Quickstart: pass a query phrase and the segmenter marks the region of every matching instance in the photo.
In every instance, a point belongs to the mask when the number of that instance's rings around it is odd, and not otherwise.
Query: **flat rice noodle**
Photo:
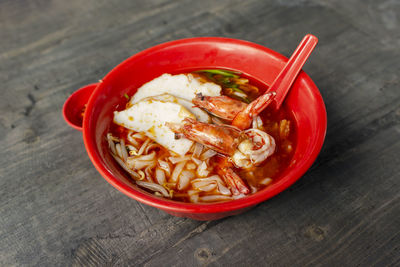
[[[114,158],[122,168],[130,174],[136,179],[140,178],[140,175],[136,172],[130,169],[121,159],[114,155],[112,155]]]
[[[120,143],[118,143],[115,145],[116,151],[118,153],[116,153],[119,158],[123,159],[121,147]]]
[[[121,139],[120,145],[121,149],[122,158],[124,161],[125,162],[126,162],[128,155],[127,149],[126,148],[124,139]]]
[[[199,201],[199,195],[198,191],[192,190],[187,191],[189,192],[187,193],[191,196],[189,198],[192,203],[198,203]],[[191,191],[193,192],[191,193],[189,193]]]
[[[145,168],[146,179],[150,182],[154,182],[153,181],[152,175],[153,177],[152,168],[156,167],[155,166],[155,164],[153,165],[151,165]]]
[[[231,194],[232,194],[230,190],[221,183],[218,182],[217,184],[218,186],[218,190],[222,195],[226,195],[231,196]]]
[[[197,172],[198,176],[202,177],[206,177],[209,173],[208,169],[207,171],[207,166],[206,162],[203,161],[198,167]]]
[[[132,158],[133,158],[137,160],[144,161],[155,160],[156,153],[153,151],[152,153],[145,155],[133,157],[129,157]]]
[[[116,151],[115,144],[111,139],[108,139],[109,148],[111,149],[112,154],[116,155]]]
[[[202,202],[206,202],[223,201],[232,200],[233,198],[228,196],[220,195],[206,195],[208,196],[203,196],[199,197],[199,201]]]
[[[169,198],[170,196],[167,190],[163,187],[161,185],[149,182],[141,181],[136,181],[136,184],[147,189],[161,193],[163,196]]]
[[[191,162],[187,164],[186,167],[188,170],[195,170],[197,166],[195,166],[197,165],[192,162]]]
[[[227,195],[229,196],[231,195],[231,191],[226,187],[224,182],[222,180],[218,175],[212,175],[212,176],[204,178],[197,178],[193,180],[192,181],[192,186],[198,188],[206,186],[210,184],[213,184],[217,186],[218,187],[218,191],[223,195]]]
[[[146,138],[146,135],[142,133],[138,132],[138,133],[131,132],[134,134],[132,134],[132,138],[143,140]]]
[[[214,156],[218,153],[217,152],[211,149],[209,149],[203,153],[200,158],[200,159],[204,161],[205,160]]]
[[[154,143],[150,144],[150,145],[146,147],[145,152],[147,154],[152,150],[153,150],[160,147],[160,145],[156,143]]]
[[[193,156],[193,157],[198,158],[199,158],[199,155],[200,157],[202,150],[203,152],[203,145],[199,143],[195,143],[194,147]]]
[[[185,155],[187,156],[179,157],[171,157],[167,158],[172,162],[170,163],[175,164],[179,162],[186,161],[191,159],[191,156],[189,155]]]
[[[165,171],[168,176],[172,175],[171,174],[171,168],[169,163],[165,161],[159,159],[158,162],[158,166]]]
[[[193,180],[192,179],[192,183],[194,182],[198,182],[202,181],[204,182],[213,181],[218,182],[223,184],[223,182],[221,178],[220,179],[219,175],[213,175],[208,177],[202,178],[197,178]]]
[[[216,190],[217,184],[215,183],[210,183],[209,185],[201,186],[203,187],[198,187],[198,189],[205,192],[209,192],[214,190],[215,188]]]
[[[189,190],[188,189],[187,194],[190,196],[194,195],[199,194],[199,191],[195,190]]]
[[[138,155],[142,155],[145,150],[147,146],[151,141],[151,139],[147,138],[149,139],[146,139],[140,148],[138,152]]]
[[[186,189],[189,184],[190,184],[190,180],[194,177],[194,174],[190,171],[182,171],[180,177],[179,175],[179,180],[177,185],[177,189],[180,190]]]
[[[154,166],[156,165],[156,161],[154,160],[147,161],[143,161],[135,159],[130,160],[129,157],[127,161],[127,166],[133,169],[139,170],[145,168],[149,166]]]
[[[182,171],[186,163],[186,161],[181,161],[183,162],[179,162],[175,167],[172,173],[171,177],[171,181],[176,182],[178,181],[178,178]]]
[[[107,134],[107,139],[115,142],[119,142],[120,141],[119,138],[115,137],[110,133]]]
[[[138,143],[137,140],[133,137],[134,133],[132,132],[128,134],[127,137],[128,141],[138,149],[140,145],[139,141]]]
[[[192,161],[198,165],[199,165],[203,163],[203,161],[196,158],[192,157]]]
[[[167,182],[166,181],[165,173],[161,168],[157,167],[155,171],[155,177],[158,184],[163,185]]]

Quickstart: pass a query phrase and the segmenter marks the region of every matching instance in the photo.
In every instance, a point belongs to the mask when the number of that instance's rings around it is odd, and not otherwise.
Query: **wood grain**
[[[0,144],[0,266],[9,266],[230,266],[400,266],[400,261],[400,55],[400,1],[319,1],[315,0],[221,1],[96,1],[6,0],[0,2]],[[317,48],[304,68],[320,89],[326,104],[328,115],[328,132],[324,147],[317,161],[301,180],[286,191],[244,214],[217,221],[200,222],[174,217],[130,199],[109,185],[95,170],[85,152],[81,135],[67,126],[61,117],[61,108],[66,98],[79,87],[97,81],[122,60],[146,48],[165,41],[194,36],[223,36],[249,40],[266,46],[288,56],[307,32],[320,37]]]

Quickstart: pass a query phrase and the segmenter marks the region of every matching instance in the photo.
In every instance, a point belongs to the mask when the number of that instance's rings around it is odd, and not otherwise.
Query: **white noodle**
[[[207,171],[207,166],[205,162],[203,161],[199,166],[197,170],[197,172],[198,176],[202,177],[206,177],[209,173],[208,169]]]
[[[158,166],[155,171],[155,175],[157,183],[161,185],[164,185],[166,182],[165,172],[161,169]]]
[[[142,161],[134,159],[130,160],[129,157],[127,161],[127,166],[130,168],[138,170],[142,169],[149,166],[155,166],[156,162],[157,161],[152,160],[148,161]]]
[[[218,191],[223,195],[229,195],[229,196],[231,195],[231,191],[221,183],[218,182],[217,184],[218,186]]]
[[[192,183],[195,182],[206,182],[213,181],[223,184],[223,182],[221,178],[220,179],[219,175],[213,175],[208,177],[202,178],[197,178],[192,181]]]
[[[109,138],[108,141],[109,146],[111,150],[112,154],[116,155],[116,150],[114,142]]]
[[[180,176],[179,177],[178,185],[177,186],[178,190],[182,190],[186,188],[189,185],[190,181],[194,176],[194,174],[190,171],[182,171]]]
[[[116,148],[117,156],[121,158],[122,159],[123,159],[121,147],[120,143],[117,143],[115,147]]]
[[[159,159],[158,162],[158,166],[159,164],[160,168],[164,170],[169,177],[171,174],[171,168],[168,162],[164,161]]]
[[[147,140],[143,143],[138,152],[138,156],[139,155],[143,154],[144,151],[147,146],[151,141],[151,139],[147,138],[149,139],[145,139]]]
[[[139,133],[135,133],[131,136],[134,138],[141,139],[141,140],[147,137],[142,133],[138,132]]]
[[[210,183],[210,184],[200,187],[198,187],[198,189],[205,192],[209,192],[215,189],[218,186],[214,183]]]
[[[194,148],[193,157],[198,158],[199,158],[200,155],[203,149],[203,145],[199,143],[195,143]]]
[[[186,167],[188,170],[195,170],[197,166],[195,166],[197,165],[192,162],[191,162],[187,164]]]
[[[173,182],[177,182],[178,178],[184,167],[186,163],[186,161],[181,161],[183,162],[179,162],[175,167],[172,173],[171,178],[171,179]]]
[[[161,185],[149,182],[141,181],[136,181],[137,185],[138,185],[147,189],[154,191],[160,192],[164,197],[168,197],[169,198],[170,196],[167,190],[163,187]]]
[[[125,146],[125,142],[124,139],[121,139],[120,143],[122,158],[124,161],[125,162],[126,162],[128,155],[128,153]]]
[[[147,146],[146,150],[145,151],[147,155],[149,152],[150,151],[153,149],[160,147],[161,146],[156,143],[152,143],[151,145]]]
[[[127,136],[128,141],[132,144],[137,148],[140,146],[139,142],[137,142],[135,138],[133,136],[134,133],[132,132],[130,132]]]
[[[189,190],[188,192],[189,198],[192,203],[197,203],[199,199],[199,192],[195,190]]]
[[[202,160],[205,160],[214,156],[218,153],[217,152],[211,149],[210,149],[206,151],[201,155],[200,159]]]
[[[107,139],[111,140],[115,142],[119,142],[119,139],[116,137],[115,137],[110,133],[107,134]]]
[[[112,155],[114,158],[122,168],[130,174],[135,178],[137,179],[140,178],[140,175],[134,171],[129,168],[128,167],[121,159],[114,155]]]
[[[171,157],[167,158],[172,162],[170,163],[175,164],[182,161],[186,161],[191,159],[191,156],[189,155],[185,155],[187,156],[179,157]]]
[[[154,165],[149,165],[149,166],[145,168],[145,171],[146,177],[149,182],[153,182],[152,175],[152,169],[153,167],[154,169],[155,163],[154,161]]]
[[[192,161],[198,165],[199,165],[203,163],[203,161],[196,158],[192,157]]]
[[[131,158],[138,160],[144,161],[153,160],[155,159],[156,153],[153,151],[152,153],[145,155],[140,156],[130,157]]]

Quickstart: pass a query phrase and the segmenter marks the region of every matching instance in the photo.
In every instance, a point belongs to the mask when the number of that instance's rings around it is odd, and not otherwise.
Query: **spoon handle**
[[[307,34],[302,40],[284,67],[274,81],[268,90],[268,92],[275,91],[277,95],[275,97],[276,105],[276,109],[280,108],[295,79],[318,42],[318,38],[311,34]]]

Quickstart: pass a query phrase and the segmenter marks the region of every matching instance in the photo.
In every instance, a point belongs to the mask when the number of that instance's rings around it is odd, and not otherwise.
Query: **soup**
[[[268,105],[272,102],[274,93],[265,94],[256,86],[238,73],[221,70],[203,70],[194,72],[175,75],[165,74],[145,84],[131,97],[124,95],[127,99],[126,109],[114,112],[114,122],[111,126],[107,138],[112,156],[138,186],[157,196],[184,202],[203,203],[227,201],[253,194],[271,184],[289,164],[295,148],[295,128],[288,112],[283,108],[277,111]]]

